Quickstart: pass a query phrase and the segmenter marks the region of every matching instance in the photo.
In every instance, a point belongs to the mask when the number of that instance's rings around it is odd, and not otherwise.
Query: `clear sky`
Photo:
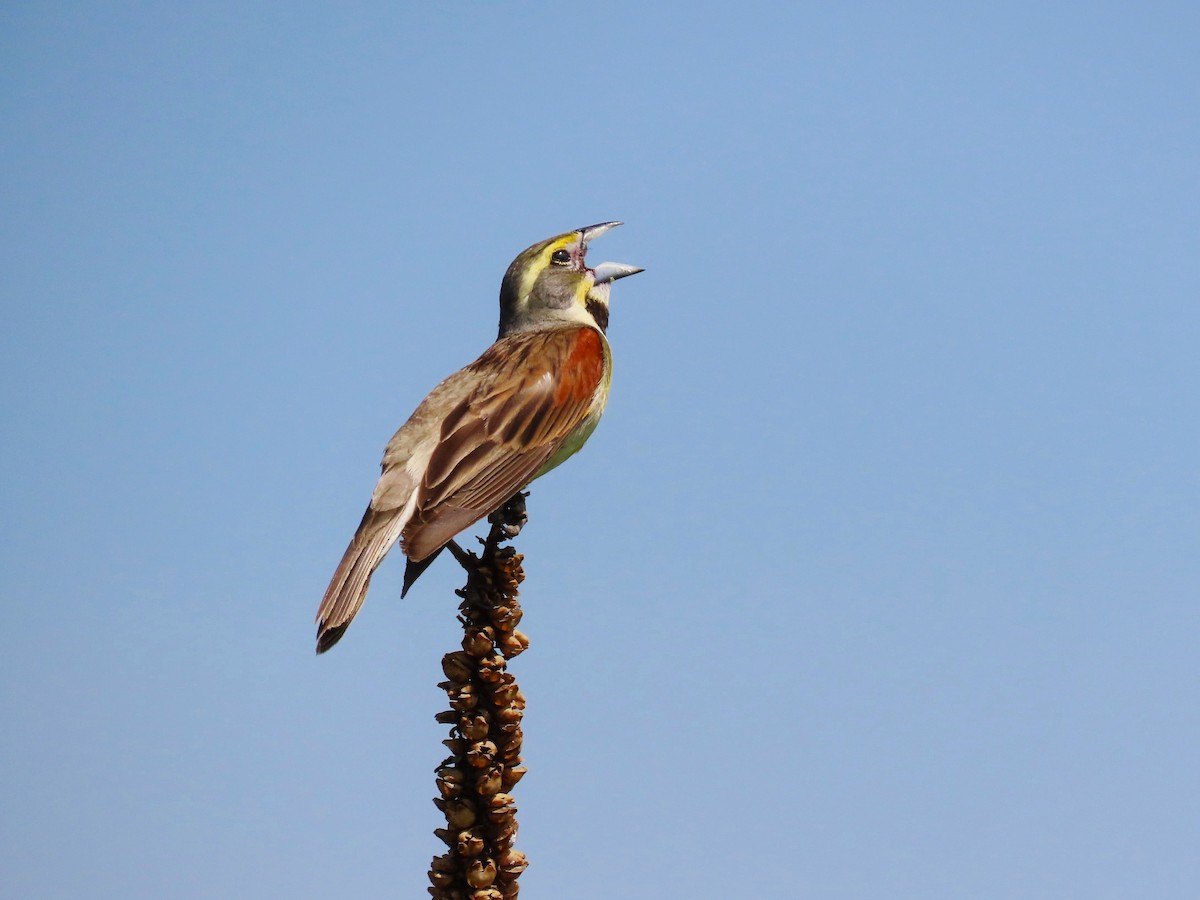
[[[500,275],[524,246],[572,227],[622,218],[591,254],[647,268],[613,289],[614,388],[608,414],[584,453],[534,487],[524,535],[527,653],[513,665],[527,695],[527,777],[517,790],[527,898],[1194,898],[1200,895],[1200,267],[1200,9],[1194,3],[601,3],[148,3],[4,4],[0,11],[0,341],[3,654],[0,659],[0,896],[18,898],[422,897],[436,842],[433,771],[441,756],[439,657],[455,647],[455,565],[441,559],[402,603],[398,559],[381,568],[363,613],[334,652],[313,656],[315,606],[368,499],[384,443],[433,384],[480,353],[494,337]]]

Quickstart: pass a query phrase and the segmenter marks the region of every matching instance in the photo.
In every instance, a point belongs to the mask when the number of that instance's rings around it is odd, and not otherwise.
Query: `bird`
[[[517,492],[579,451],[596,428],[607,403],[611,381],[611,352],[607,336],[611,283],[644,270],[639,267],[607,261],[589,269],[585,258],[589,242],[622,223],[613,221],[584,227],[532,244],[512,261],[501,281],[498,337],[477,359],[439,383],[386,444],[379,479],[361,521],[329,583],[316,615],[318,655],[338,643],[365,600],[372,574],[397,542],[407,559],[402,597],[434,558],[460,532],[502,507]]]

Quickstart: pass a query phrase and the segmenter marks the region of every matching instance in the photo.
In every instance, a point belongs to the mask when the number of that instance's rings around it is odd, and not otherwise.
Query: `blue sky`
[[[1200,270],[1200,14],[1192,4],[384,4],[6,4],[0,14],[0,394],[3,398],[0,575],[8,644],[0,664],[0,894],[17,898],[422,897],[433,839],[441,655],[455,646],[454,565],[441,560],[401,603],[399,562],[382,567],[361,617],[333,653],[314,658],[312,614],[372,489],[383,444],[426,392],[494,338],[499,276],[525,245],[570,228],[618,217],[628,224],[596,243],[591,255],[647,268],[613,290],[614,393],[604,421],[584,453],[534,487],[524,535],[527,653],[513,665],[527,696],[527,776],[518,789],[526,897],[1194,898],[1199,890],[1200,418]]]

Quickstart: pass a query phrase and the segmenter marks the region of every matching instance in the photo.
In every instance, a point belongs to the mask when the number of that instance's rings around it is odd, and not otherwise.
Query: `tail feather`
[[[379,512],[368,508],[358,528],[334,574],[320,605],[317,615],[317,654],[323,653],[338,642],[363,604],[372,574],[401,534],[403,517],[396,509]]]
[[[401,596],[402,600],[413,584],[434,561],[445,547],[443,546],[419,561],[415,561],[410,558],[407,562],[402,585]]]

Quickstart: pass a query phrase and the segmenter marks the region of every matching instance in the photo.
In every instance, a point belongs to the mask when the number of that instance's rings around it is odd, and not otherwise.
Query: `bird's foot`
[[[529,492],[518,492],[499,509],[487,518],[492,527],[485,544],[485,548],[489,547],[493,548],[504,540],[512,539],[518,535],[527,521],[526,502]]]

